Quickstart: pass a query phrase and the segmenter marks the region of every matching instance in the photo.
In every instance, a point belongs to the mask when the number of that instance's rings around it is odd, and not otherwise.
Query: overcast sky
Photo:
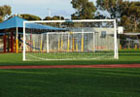
[[[12,6],[12,10],[13,14],[17,13],[16,14],[28,13],[40,16],[42,18],[43,18],[48,15],[49,11],[47,10],[50,9],[51,11],[51,16],[58,15],[64,16],[65,17],[70,18],[70,16],[73,12],[74,14],[74,9],[72,7],[71,2],[70,4],[71,0],[0,0],[0,5],[2,5],[6,4]],[[95,0],[89,0],[95,3],[97,1]],[[136,0],[139,1],[140,1],[140,0]]]

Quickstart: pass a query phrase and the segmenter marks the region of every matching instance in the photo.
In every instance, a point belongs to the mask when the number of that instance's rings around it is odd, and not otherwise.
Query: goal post
[[[23,61],[46,60],[84,60],[82,59],[88,60],[101,59],[99,60],[110,59],[119,59],[118,52],[117,33],[117,29],[116,20],[112,19],[101,19],[99,20],[58,20],[38,21],[25,21],[23,25]]]

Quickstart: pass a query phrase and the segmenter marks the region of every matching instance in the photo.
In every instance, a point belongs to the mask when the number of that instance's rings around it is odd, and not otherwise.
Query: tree
[[[121,20],[119,21],[118,22],[119,27],[120,25],[125,27],[125,30],[128,32],[136,32],[140,31],[140,28],[138,27],[140,24],[140,2],[133,2],[121,0],[97,0],[97,8],[103,11],[106,10],[110,13],[110,17],[107,18],[115,19],[113,18]],[[98,15],[97,17],[99,18]]]
[[[64,17],[62,16],[56,16],[50,17],[48,16],[43,19],[44,20],[64,20]]]
[[[56,16],[50,17],[48,16],[43,19],[44,20],[63,20],[66,19],[62,16]],[[46,23],[46,25],[48,25],[56,27],[61,27],[61,23]]]
[[[42,19],[38,16],[37,16],[30,14],[21,14],[19,15],[22,19],[23,18],[27,20],[40,20]]]
[[[1,16],[0,17],[0,22],[4,21],[3,20]]]
[[[110,14],[110,18],[119,18],[121,15],[123,11],[122,9],[123,5],[122,7],[123,1],[124,0],[99,0],[95,1],[97,2],[97,8],[103,11],[103,10],[107,10]],[[108,16],[108,18],[109,18],[109,17]]]
[[[119,25],[124,27],[127,32],[130,31],[131,31],[132,27],[131,23],[132,25],[131,21],[128,16],[124,15],[123,17],[122,15],[121,22]]]
[[[51,18],[54,20],[64,20],[64,17],[62,16],[55,16]]]
[[[121,25],[123,25],[130,33],[130,31],[133,32],[140,32],[140,27],[139,29],[140,21],[140,2],[124,2],[123,6],[124,6],[121,20]]]
[[[90,2],[87,0],[72,0],[71,3],[73,7],[76,11],[75,13],[71,15],[72,19],[93,19],[94,18],[94,14],[96,10],[96,8],[93,3],[94,2]]]
[[[130,14],[129,16],[131,19],[134,25],[133,31],[137,31],[138,27],[138,24],[140,24],[140,2],[132,2],[130,5],[129,10],[128,10]]]
[[[105,16],[102,14],[99,13],[101,12],[97,12],[94,18],[97,19],[105,19],[107,17]]]
[[[51,19],[53,18],[48,16],[43,19],[44,20],[53,20]]]
[[[2,5],[4,6],[0,6],[0,21],[3,21],[6,17],[11,15],[12,11],[11,12],[11,7],[8,5]]]

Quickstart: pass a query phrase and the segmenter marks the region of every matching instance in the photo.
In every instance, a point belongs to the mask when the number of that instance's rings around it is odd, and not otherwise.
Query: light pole
[[[48,7],[47,11],[48,9],[48,16],[51,17],[51,11]]]

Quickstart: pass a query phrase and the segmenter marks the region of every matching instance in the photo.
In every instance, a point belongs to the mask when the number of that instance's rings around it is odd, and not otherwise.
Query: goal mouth
[[[113,59],[118,59],[118,49],[117,38],[116,25],[116,21],[114,20],[73,20],[68,22],[64,20],[60,20],[56,21],[54,20],[50,20],[52,21],[26,21],[24,22],[23,35],[23,39],[20,40],[23,41],[23,60],[26,61],[30,61],[45,60],[43,61],[50,60],[92,60]]]

